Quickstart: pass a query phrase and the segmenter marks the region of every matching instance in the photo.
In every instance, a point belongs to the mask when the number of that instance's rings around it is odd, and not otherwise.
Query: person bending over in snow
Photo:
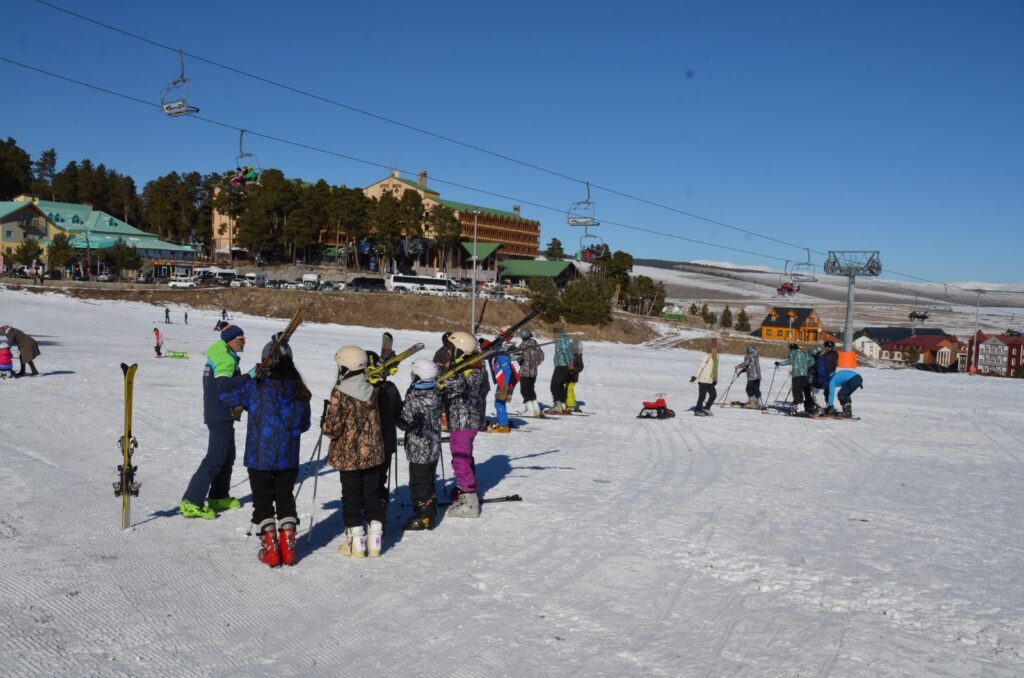
[[[456,479],[458,495],[455,503],[447,512],[447,516],[476,518],[480,513],[473,453],[475,438],[481,426],[481,383],[488,378],[481,363],[477,362],[448,379],[444,384],[443,391],[444,402],[447,410],[453,473]],[[453,332],[450,338],[453,348],[453,364],[457,367],[479,351],[478,341],[471,335],[465,332]]]
[[[31,370],[31,376],[37,376],[39,372],[34,364],[34,360],[41,355],[36,340],[31,336],[16,328],[4,325],[0,327],[0,337],[5,336],[10,344],[18,347],[19,352],[20,370],[15,376],[20,377],[26,376],[25,370],[27,365]]]
[[[397,422],[398,427],[405,431],[405,450],[409,465],[409,488],[416,512],[404,526],[405,530],[432,530],[436,524],[438,516],[435,487],[436,470],[441,451],[441,397],[436,386],[437,366],[432,360],[419,358],[412,362],[411,371],[412,380]]]
[[[339,381],[332,391],[327,411],[321,423],[321,432],[331,440],[326,462],[340,472],[342,510],[346,530],[343,542],[337,551],[339,555],[354,558],[365,558],[368,548],[370,557],[380,556],[383,530],[384,509],[380,500],[380,477],[384,459],[384,450],[377,392],[366,379],[367,355],[365,350],[352,346],[345,346],[336,351],[335,358],[339,372]],[[364,524],[364,518],[369,524],[369,535]]]
[[[248,471],[253,501],[252,523],[257,526],[261,544],[257,559],[271,567],[294,564],[298,518],[292,489],[297,478],[301,434],[311,427],[311,394],[294,365],[292,352],[288,344],[282,344],[277,349],[265,378],[255,380],[255,367],[242,379],[232,383],[218,394],[220,403],[229,408],[241,408],[248,412],[244,463]],[[274,347],[272,340],[264,346],[260,360],[271,358]]]
[[[835,415],[836,411],[833,406],[834,397],[838,391],[838,398],[842,408],[842,417],[852,417],[852,393],[859,388],[863,388],[863,378],[855,371],[848,368],[841,368],[833,375],[828,387],[827,407],[825,413],[829,415]]]

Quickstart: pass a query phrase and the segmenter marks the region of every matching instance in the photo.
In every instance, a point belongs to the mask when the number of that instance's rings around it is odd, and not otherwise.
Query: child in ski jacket
[[[572,351],[572,359],[569,365],[566,387],[566,407],[571,411],[580,413],[580,409],[576,403],[575,386],[579,381],[579,377],[584,368],[584,364],[582,352],[582,343],[578,340],[571,341]]]
[[[8,378],[13,376],[13,354],[10,348],[10,344],[5,335],[0,335],[0,378]]]
[[[788,359],[775,362],[776,367],[790,365],[792,370],[792,381],[793,407],[790,414],[804,414],[813,410],[813,402],[809,408],[805,408],[804,402],[808,387],[811,366],[815,362],[808,352],[804,350],[796,343],[791,343],[789,347]]]
[[[717,341],[713,340],[709,349],[703,358],[696,373],[690,379],[690,383],[697,381],[699,390],[698,400],[694,411],[696,416],[707,416],[711,413],[710,409],[717,396],[716,388],[718,377],[718,364]]]
[[[564,330],[560,330],[558,338],[555,343],[554,368],[551,381],[551,391],[554,402],[550,413],[563,413],[568,411],[565,404],[567,399],[567,388],[569,376],[569,368],[573,358],[571,342]]]
[[[540,364],[544,361],[545,356],[529,328],[524,328],[519,331],[522,341],[520,345],[521,355],[519,360],[521,389],[524,402],[524,414],[535,416],[540,414],[535,387]]]
[[[448,515],[454,517],[476,517],[480,514],[477,493],[477,481],[473,456],[474,441],[482,420],[482,386],[487,379],[481,363],[477,362],[458,372],[443,383],[444,404],[448,413],[448,425],[453,469],[459,494],[456,504],[448,511]],[[479,350],[479,343],[473,336],[463,332],[456,332],[451,335],[453,346],[453,364],[457,366],[472,359]]]
[[[748,396],[747,407],[757,408],[761,408],[761,393],[760,389],[761,377],[761,373],[759,361],[759,354],[755,345],[751,344],[746,346],[746,353],[744,359],[735,369],[736,374],[745,373],[747,377],[746,394]]]
[[[389,489],[388,485],[391,463],[397,455],[398,437],[396,428],[397,420],[402,408],[402,397],[396,386],[387,379],[388,371],[376,373],[368,379],[375,391],[376,400],[378,404],[384,450],[384,462],[380,470],[380,482],[379,495],[385,510],[385,520],[389,501]],[[372,351],[367,351],[368,367],[372,368],[381,364],[382,358]]]
[[[441,433],[440,418],[442,406],[441,397],[434,380],[437,374],[436,365],[428,359],[420,358],[412,363],[412,380],[397,420],[397,426],[405,432],[404,446],[409,465],[409,484],[411,496],[416,512],[404,528],[413,530],[432,529],[437,521],[437,509],[435,487],[436,468],[441,454]]]
[[[491,358],[490,363],[491,374],[495,385],[495,392],[494,396],[497,424],[490,429],[495,432],[504,433],[509,432],[509,420],[507,410],[507,402],[511,400],[517,380],[517,374],[510,358],[506,353],[500,353]]]
[[[366,556],[368,539],[370,556],[379,556],[385,515],[383,505],[380,500],[380,475],[384,460],[384,450],[378,393],[366,379],[367,356],[365,350],[352,346],[340,348],[335,357],[340,374],[338,383],[332,391],[329,404],[321,425],[321,432],[331,440],[326,462],[340,472],[342,508],[346,529],[345,539],[338,551],[340,555],[357,558]],[[364,519],[369,522],[369,535],[365,532]]]
[[[295,559],[295,533],[298,521],[293,490],[299,466],[300,437],[311,425],[310,393],[294,365],[289,347],[285,344],[279,347],[279,356],[272,364],[265,378],[257,380],[249,376],[229,384],[219,395],[220,403],[229,408],[241,407],[248,413],[244,461],[248,471],[253,500],[252,523],[256,525],[261,538],[261,561],[273,567],[277,561],[291,566]],[[273,341],[264,346],[263,360],[271,354]]]

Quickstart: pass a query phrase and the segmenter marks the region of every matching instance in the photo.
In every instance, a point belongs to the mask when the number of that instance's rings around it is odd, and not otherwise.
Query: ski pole
[[[314,476],[314,486],[310,516],[310,526],[307,535],[307,546],[311,543],[312,532],[315,524],[315,515],[316,497],[318,485],[319,469],[318,469]],[[321,447],[319,444],[316,450],[316,458],[314,464],[315,468],[319,466]],[[324,409],[324,414],[325,416],[328,406],[328,401],[325,400]]]
[[[734,372],[734,375],[722,397],[719,407],[724,407],[727,402],[728,404],[728,395],[734,382],[735,382],[738,376],[738,373]]]
[[[762,403],[762,411],[766,410],[770,401],[772,391],[775,377],[778,369],[778,365],[776,365],[773,371],[772,376],[767,394],[765,398]]]
[[[317,443],[307,462],[306,469],[300,482],[295,494],[295,501],[297,502],[301,492],[305,480],[309,477],[310,471],[314,456],[319,460],[320,453],[323,437],[323,432],[321,431]],[[329,403],[329,401],[325,399],[323,403],[322,421],[326,413]]]

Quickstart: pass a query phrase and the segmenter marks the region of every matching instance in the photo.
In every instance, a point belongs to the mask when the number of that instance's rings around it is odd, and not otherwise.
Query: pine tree
[[[733,326],[733,322],[732,313],[728,305],[726,305],[721,314],[719,321],[720,327],[727,329],[731,329]]]
[[[751,329],[749,318],[746,313],[745,309],[741,309],[738,314],[735,325],[735,330],[743,332],[749,332]]]

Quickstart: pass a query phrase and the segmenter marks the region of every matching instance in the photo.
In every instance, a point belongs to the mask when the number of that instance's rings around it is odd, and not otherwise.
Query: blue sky
[[[447,198],[505,209],[520,200],[524,216],[541,220],[543,244],[553,237],[577,245],[581,232],[566,225],[565,209],[586,194],[584,186],[557,173],[674,208],[669,211],[599,189],[591,191],[602,226],[595,230],[611,246],[639,257],[721,261],[775,267],[804,256],[802,249],[879,249],[884,269],[938,281],[1019,282],[1024,210],[1024,3],[1017,1],[965,2],[646,2],[388,3],[307,2],[291,13],[275,2],[221,3],[52,0],[62,7],[190,53],[550,170],[542,172],[230,73],[189,58],[190,100],[210,119],[376,163],[369,165],[247,135],[246,150],[290,176],[362,187],[386,175],[388,166],[412,173],[428,169],[431,186]],[[239,133],[197,119],[167,119],[157,110],[0,62],[0,135],[13,137],[31,154],[57,147],[60,163],[87,157],[145,182],[173,170],[224,171],[234,166]],[[152,102],[178,71],[177,55],[28,0],[7,0],[0,9],[6,37],[0,56]],[[441,179],[505,196],[499,197],[445,184]],[[715,220],[789,245],[707,222]],[[687,242],[687,237],[734,250]],[[656,235],[609,222],[670,234]]]

